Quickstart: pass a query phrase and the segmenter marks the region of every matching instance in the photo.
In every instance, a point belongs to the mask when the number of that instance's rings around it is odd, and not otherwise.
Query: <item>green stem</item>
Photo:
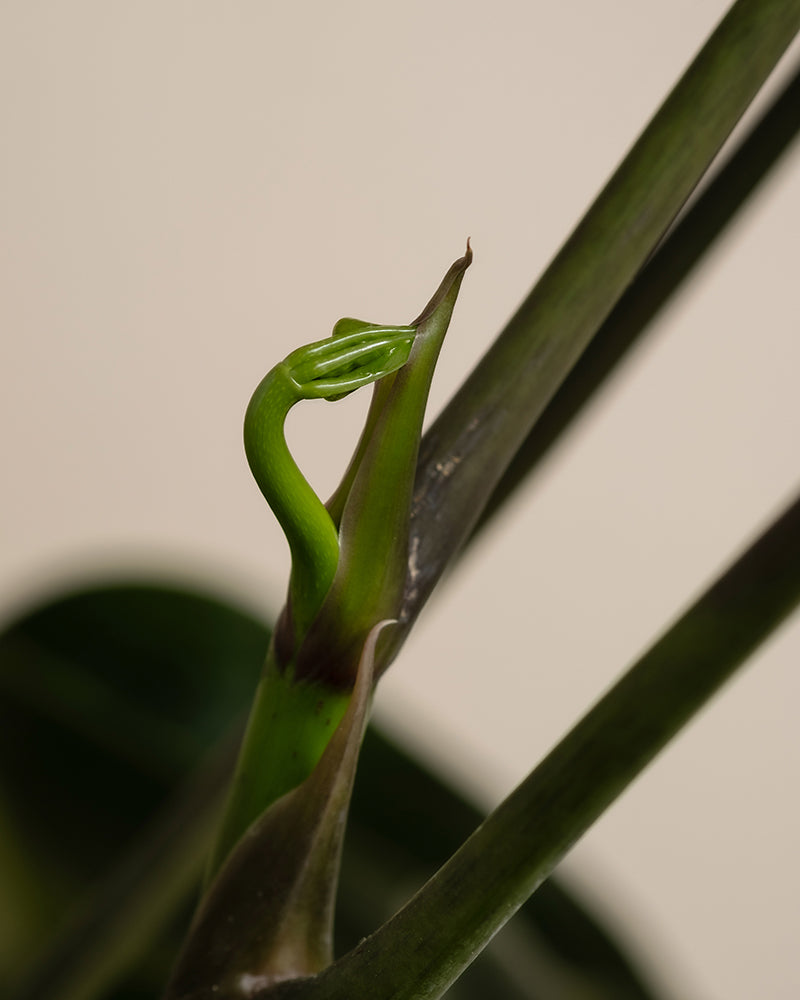
[[[262,380],[249,403],[245,418],[245,444],[248,460],[261,490],[286,535],[292,558],[290,590],[295,636],[302,636],[322,603],[335,574],[339,551],[338,532],[322,503],[295,463],[285,441],[284,424],[289,411],[301,398],[296,385],[283,367],[279,365]]]
[[[737,0],[497,340],[423,438],[420,451],[410,537],[418,571],[408,586],[401,627],[395,634],[395,652],[440,577],[468,537],[501,476],[543,410],[629,283],[646,261],[800,27],[800,0]]]
[[[335,576],[339,554],[338,527],[293,460],[285,440],[284,426],[289,410],[302,399],[338,399],[397,370],[407,361],[414,337],[413,327],[381,327],[355,320],[345,320],[338,323],[331,338],[299,348],[271,370],[258,385],[248,405],[244,422],[245,450],[252,473],[286,535],[292,555],[290,601],[294,641],[298,645],[316,615]]]
[[[299,784],[312,772],[343,715],[350,697],[350,690],[336,690],[320,682],[294,680],[293,672],[280,669],[275,661],[274,644],[270,644],[265,668],[258,686],[239,755],[227,805],[207,871],[207,883],[213,878],[243,833],[264,810],[281,796]]]
[[[699,262],[725,232],[743,205],[774,168],[800,132],[800,67],[763,115],[683,213],[623,295],[541,415],[499,481],[473,533],[472,538],[497,514],[505,502],[533,471],[598,390],[603,387],[659,313],[695,271]]]

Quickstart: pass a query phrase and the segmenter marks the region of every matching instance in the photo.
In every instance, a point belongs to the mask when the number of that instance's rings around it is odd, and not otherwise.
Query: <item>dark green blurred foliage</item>
[[[9,626],[0,638],[0,779],[2,791],[0,875],[4,889],[0,913],[5,941],[0,978],[3,994],[20,999],[96,997],[106,1000],[151,1000],[159,995],[190,916],[202,867],[202,852],[184,845],[216,812],[269,637],[267,625],[215,598],[164,586],[117,584],[76,592],[39,607]],[[342,875],[337,930],[337,954],[348,949],[387,918],[450,855],[481,819],[479,811],[373,729],[366,738],[356,785]],[[571,895],[553,881],[547,883],[450,991],[452,997],[556,998],[585,997],[645,998],[651,996],[615,945]],[[172,884],[166,876],[171,858],[180,858],[189,875]]]

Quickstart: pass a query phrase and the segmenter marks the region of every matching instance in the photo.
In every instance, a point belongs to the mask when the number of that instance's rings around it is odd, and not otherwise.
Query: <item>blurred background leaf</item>
[[[159,996],[187,923],[242,721],[269,637],[267,624],[213,597],[168,586],[121,582],[74,592],[41,605],[11,624],[0,638],[0,879],[5,888],[0,905],[4,946],[0,980],[5,996],[55,1000],[142,1000]],[[341,954],[386,919],[451,854],[482,818],[478,810],[374,729],[367,735],[357,778],[343,868],[337,924],[337,954]],[[644,998],[653,996],[623,953],[573,895],[551,880],[452,989],[453,998],[503,997],[549,1000],[584,997]]]

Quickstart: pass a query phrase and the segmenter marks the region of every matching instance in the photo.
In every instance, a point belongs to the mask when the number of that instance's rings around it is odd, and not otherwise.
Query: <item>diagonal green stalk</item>
[[[613,307],[656,246],[800,26],[800,0],[737,0],[661,107],[500,336],[427,433],[420,449],[410,541],[417,571],[409,582],[394,653],[442,574],[467,539],[497,483],[529,431]]]
[[[520,786],[502,803],[403,909],[364,942],[315,978],[262,994],[265,1000],[372,1000],[380,983],[380,1000],[437,1000],[548,875],[572,845],[800,601],[800,498],[746,551],[584,717]]]
[[[533,427],[497,485],[471,537],[494,517],[519,484],[530,474],[613,371],[624,360],[655,317],[689,277],[705,253],[715,244],[743,205],[771,171],[800,132],[800,67],[699,195],[682,214],[618,302]]]

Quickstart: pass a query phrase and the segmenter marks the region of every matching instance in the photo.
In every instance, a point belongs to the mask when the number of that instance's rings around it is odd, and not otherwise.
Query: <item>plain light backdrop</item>
[[[3,467],[0,531],[0,617],[4,620],[59,588],[114,573],[161,574],[216,589],[265,614],[278,608],[289,568],[285,544],[247,471],[240,427],[248,397],[265,371],[297,345],[326,336],[342,314],[394,324],[412,319],[471,235],[475,254],[435,380],[430,412],[438,409],[499,330],[726,8],[722,0],[543,4],[519,0],[382,3],[151,2],[6,2],[0,10],[0,255],[0,433]],[[800,162],[796,148],[783,161],[583,420],[437,595],[379,692],[376,711],[387,726],[416,742],[487,808],[497,801],[797,488]],[[674,998],[794,1000],[800,993],[797,946],[800,911],[797,712],[800,624],[787,625],[575,849],[563,868],[639,948]],[[356,437],[368,394],[335,405],[307,405],[291,416],[291,443],[321,494],[333,487]]]

